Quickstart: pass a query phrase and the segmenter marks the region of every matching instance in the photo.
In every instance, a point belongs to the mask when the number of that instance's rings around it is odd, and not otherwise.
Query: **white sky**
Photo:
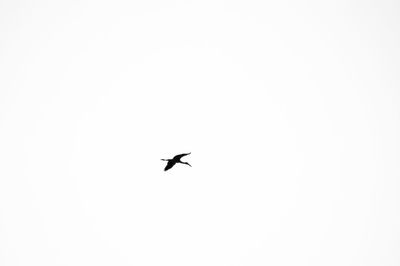
[[[132,265],[211,266],[303,265],[308,266],[396,266],[400,265],[400,6],[396,1],[197,1],[0,1],[0,265],[5,266],[116,266]],[[185,158],[193,167],[178,165],[166,173],[162,159],[184,152],[193,152]]]

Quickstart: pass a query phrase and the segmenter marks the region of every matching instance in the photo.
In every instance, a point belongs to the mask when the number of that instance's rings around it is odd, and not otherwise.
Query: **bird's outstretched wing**
[[[192,153],[186,153],[184,154],[180,154],[173,157],[173,160],[177,160],[177,161],[181,159],[183,157]]]
[[[174,166],[176,162],[172,161],[168,161],[168,162],[165,168],[164,167],[164,171],[166,171],[173,167]]]

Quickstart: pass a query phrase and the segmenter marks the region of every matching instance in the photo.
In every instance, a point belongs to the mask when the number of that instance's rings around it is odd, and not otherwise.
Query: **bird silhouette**
[[[166,171],[170,169],[177,163],[186,164],[190,166],[192,166],[187,162],[183,162],[182,163],[181,158],[190,154],[192,153],[186,153],[184,154],[180,154],[175,156],[171,159],[160,159],[164,161],[168,161],[168,162],[165,168],[164,167],[164,171]]]

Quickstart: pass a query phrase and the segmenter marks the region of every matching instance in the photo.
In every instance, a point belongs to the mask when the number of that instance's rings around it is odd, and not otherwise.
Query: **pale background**
[[[382,266],[400,266],[400,5],[398,1],[59,1],[3,1],[0,8],[0,266],[88,266],[161,265],[182,266],[227,265]],[[193,167],[178,165],[168,172],[163,172],[165,163],[159,160],[185,152],[193,152],[185,158]]]

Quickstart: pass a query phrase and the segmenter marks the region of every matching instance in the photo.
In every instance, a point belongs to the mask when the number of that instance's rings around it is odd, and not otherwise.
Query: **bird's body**
[[[181,159],[181,158],[190,154],[192,153],[187,153],[185,154],[180,154],[175,156],[171,159],[160,159],[164,161],[168,161],[168,162],[165,168],[164,167],[164,171],[166,171],[170,169],[177,163],[186,164],[190,166],[191,166],[190,164],[186,162],[182,162]]]

